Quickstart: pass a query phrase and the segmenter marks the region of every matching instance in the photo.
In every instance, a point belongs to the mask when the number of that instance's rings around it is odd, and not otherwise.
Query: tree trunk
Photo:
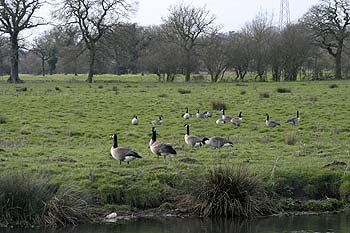
[[[187,51],[186,52],[186,57],[185,72],[185,81],[188,82],[190,81],[191,65],[191,51],[189,50]]]
[[[339,44],[335,58],[335,79],[341,79],[342,77],[342,48],[343,46]]]
[[[42,62],[42,76],[45,77],[45,60],[42,56],[42,60],[41,58]]]
[[[95,46],[91,46],[91,48],[89,50],[90,55],[89,58],[89,70],[88,77],[86,81],[86,82],[91,83],[95,80],[93,80],[94,70],[95,58],[96,52],[96,48]]]
[[[23,81],[19,79],[18,62],[19,55],[18,54],[19,47],[18,44],[18,35],[17,33],[13,33],[10,38],[11,42],[11,71],[10,76],[8,80],[9,83],[20,83]]]

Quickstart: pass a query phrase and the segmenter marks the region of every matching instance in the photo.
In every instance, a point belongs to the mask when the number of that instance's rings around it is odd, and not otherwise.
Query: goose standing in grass
[[[131,122],[133,126],[134,125],[138,125],[138,121],[139,122],[137,117],[135,114]]]
[[[161,125],[163,123],[162,114],[161,116],[160,114],[159,119],[155,120],[154,119],[151,123],[154,125]]]
[[[204,138],[203,140],[203,144],[209,145],[215,148],[217,148],[230,146],[234,145],[232,144],[234,143],[226,139],[225,139],[217,136],[213,136],[215,137],[212,137],[208,139],[209,138]]]
[[[199,118],[205,118],[205,114],[204,113],[200,113],[198,108],[197,110],[196,117]]]
[[[183,126],[187,128],[187,129],[186,133],[184,137],[185,141],[186,144],[191,146],[194,147],[202,146],[203,142],[203,138],[198,137],[196,136],[190,135],[189,130],[189,126],[190,125],[186,124]]]
[[[295,125],[300,121],[299,112],[299,111],[297,111],[297,116],[293,118],[287,120],[286,123],[293,124],[291,125]]]
[[[184,119],[188,119],[191,118],[191,114],[189,112],[188,107],[186,107],[186,112],[182,115]]]
[[[117,135],[115,134],[114,134],[110,137],[113,138],[113,144],[110,151],[112,157],[120,162],[120,166],[122,161],[127,162],[129,165],[129,162],[137,158],[142,158],[138,153],[133,150],[129,148],[122,147],[118,147]]]
[[[233,117],[230,122],[233,124],[237,125],[235,126],[240,126],[241,121],[243,120],[242,116],[242,112],[241,111],[237,117]]]
[[[226,121],[224,122],[228,122],[232,119],[230,118],[232,117],[225,115],[225,109],[221,109],[222,113],[222,117],[221,115],[222,120]]]
[[[278,123],[270,120],[270,118],[269,114],[266,113],[266,122],[265,120],[266,126],[271,127],[275,127],[281,124]]]
[[[156,141],[156,128],[154,127],[152,127],[152,137],[149,144],[151,152],[156,155],[159,156],[164,156],[165,159],[167,157],[165,156],[169,154],[173,155],[176,155],[176,151],[173,149],[171,145],[165,142]]]

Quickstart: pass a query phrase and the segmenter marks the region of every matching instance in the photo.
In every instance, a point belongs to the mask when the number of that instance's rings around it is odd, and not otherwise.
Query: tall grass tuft
[[[55,187],[49,185],[46,181],[38,179],[33,179],[28,176],[15,174],[16,175],[9,175],[0,177],[0,223],[7,225],[17,224],[24,225],[30,223],[38,223],[43,212],[44,211],[45,203],[51,199],[55,192]]]
[[[277,87],[277,92],[280,93],[291,93],[291,89],[283,87],[279,87],[278,89]]]
[[[270,96],[269,92],[262,92],[259,94],[261,98],[269,98]]]
[[[182,89],[178,89],[178,92],[181,94],[190,94],[191,92],[191,90]]]
[[[47,179],[37,179],[24,174],[12,174],[0,177],[0,225],[8,226],[11,225],[19,225],[26,226],[34,224],[55,225],[60,225],[75,224],[81,222],[87,222],[90,218],[88,206],[79,193],[52,185]]]
[[[89,210],[89,206],[87,202],[81,198],[82,195],[78,192],[73,191],[69,189],[64,188],[60,188],[56,193],[50,200],[45,203],[45,208],[44,213],[41,219],[42,224],[47,225],[60,225],[64,226],[68,224],[69,225],[75,225],[79,223],[89,222],[92,217]]]
[[[244,217],[256,217],[256,216],[269,214],[273,211],[266,191],[261,181],[257,175],[253,174],[245,168],[247,167],[240,166],[238,167],[218,167],[210,170],[206,178],[196,191],[193,210],[197,214],[201,216],[222,216],[233,217],[237,216]]]
[[[226,110],[227,108],[226,104],[220,101],[212,101],[212,106],[213,110],[219,110],[223,109]]]
[[[3,116],[0,115],[0,124],[4,124],[7,123],[7,118]]]
[[[289,131],[291,132],[287,132],[287,134],[285,136],[285,144],[288,145],[295,145],[297,140],[296,137],[296,132],[294,131]]]

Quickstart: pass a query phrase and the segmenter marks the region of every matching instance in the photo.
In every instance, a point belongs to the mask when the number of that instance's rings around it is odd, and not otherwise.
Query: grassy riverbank
[[[174,202],[177,196],[185,194],[207,174],[209,169],[221,165],[242,165],[261,176],[269,192],[277,199],[287,200],[285,206],[296,200],[323,200],[329,198],[348,200],[350,196],[350,172],[348,168],[350,145],[350,127],[349,123],[350,95],[349,81],[337,81],[278,83],[182,83],[158,83],[154,76],[97,76],[94,84],[86,84],[83,77],[57,75],[45,78],[32,76],[21,77],[26,82],[19,85],[6,84],[6,77],[0,78],[0,176],[15,172],[28,174],[49,179],[53,185],[73,187],[80,191],[88,191],[107,210],[131,210],[157,207],[168,202]],[[151,134],[151,121],[159,116],[163,115],[165,123],[157,128],[159,139],[172,143],[178,152],[178,158],[159,159],[149,152],[148,144]],[[191,134],[199,136],[222,136],[235,142],[233,148],[213,149],[207,146],[193,150],[184,143],[185,123],[191,124]],[[109,151],[112,142],[109,136],[117,132],[120,146],[132,148],[140,153],[144,158],[120,166],[118,162],[110,158]],[[243,111],[243,122],[239,128],[229,124],[218,125],[214,122],[221,114],[211,106],[215,100],[227,105],[226,115],[236,116],[239,111]],[[186,122],[181,116],[187,106],[193,114],[198,107],[202,111],[214,111],[214,117],[205,119],[192,118]],[[296,109],[300,111],[302,121],[296,126],[284,124],[287,119],[295,116]],[[270,113],[271,119],[283,124],[276,128],[266,128],[265,123],[265,113]],[[140,122],[138,126],[131,125],[132,115],[138,115]]]

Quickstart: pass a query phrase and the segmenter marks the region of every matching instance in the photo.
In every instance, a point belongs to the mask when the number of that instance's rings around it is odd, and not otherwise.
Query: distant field
[[[209,168],[219,165],[244,164],[268,181],[275,166],[274,178],[277,182],[280,175],[292,174],[296,177],[313,177],[319,174],[337,174],[340,178],[346,171],[346,164],[324,167],[334,161],[350,163],[350,81],[342,81],[259,83],[182,83],[158,83],[155,76],[96,76],[97,83],[89,84],[83,82],[86,76],[58,75],[44,78],[37,76],[23,76],[24,83],[16,86],[5,83],[6,77],[0,77],[0,175],[10,172],[29,173],[38,176],[50,177],[54,183],[73,185],[83,190],[92,190],[99,195],[104,204],[120,204],[139,207],[150,207],[157,206],[182,192],[189,183],[187,179],[205,174]],[[222,136],[235,142],[233,148],[213,149],[206,146],[193,150],[184,143],[185,123],[191,124],[191,134],[199,136]],[[148,145],[151,135],[151,121],[163,114],[164,124],[157,127],[158,139],[172,143],[178,152],[178,158],[159,159],[150,152]],[[141,154],[144,158],[120,165],[117,161],[110,159],[109,151],[113,140],[109,137],[113,132],[119,135],[119,146],[133,148]],[[235,116],[242,110],[243,120],[241,128],[230,124],[220,125],[214,123],[221,113],[212,109],[212,101],[220,101],[227,105],[226,115]],[[193,118],[187,121],[181,117],[187,106],[193,114],[198,107],[201,112],[214,111],[214,117],[205,119]],[[296,127],[283,123],[294,115],[298,109],[302,120]],[[276,128],[266,128],[265,123],[265,113],[270,113],[271,119],[283,124]],[[295,131],[296,144],[290,145],[285,144],[285,136]],[[131,118],[136,114],[141,122],[138,126],[131,125]],[[278,93],[276,88],[289,88],[291,93]],[[344,176],[339,185],[350,180],[350,176]],[[195,163],[187,163],[183,158],[192,158]],[[266,99],[260,95],[266,91],[270,96]],[[187,90],[191,92],[183,95],[178,90]],[[338,88],[330,88],[330,84],[336,84]]]

